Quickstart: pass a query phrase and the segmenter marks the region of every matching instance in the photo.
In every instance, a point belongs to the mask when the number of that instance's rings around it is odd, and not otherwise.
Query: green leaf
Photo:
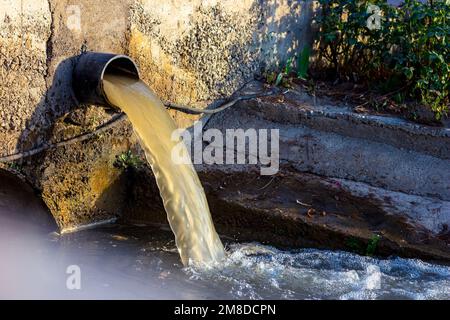
[[[405,75],[408,80],[412,79],[412,78],[414,74],[414,67],[405,67],[403,70],[404,75]]]
[[[284,74],[283,73],[279,73],[277,77],[275,82],[275,86],[278,86],[281,82],[283,78]]]
[[[371,256],[373,256],[374,255],[377,248],[379,242],[381,238],[379,235],[374,235],[369,241],[366,250],[366,255]]]
[[[305,45],[298,58],[297,63],[297,75],[299,78],[306,79],[307,75],[307,72],[309,68],[310,51],[310,47],[307,45]]]
[[[293,57],[292,57],[287,60],[284,72],[287,75],[289,75],[290,71],[291,73],[292,67]]]
[[[348,39],[348,43],[351,45],[354,45],[358,42],[357,39],[353,38],[349,38],[351,39]]]

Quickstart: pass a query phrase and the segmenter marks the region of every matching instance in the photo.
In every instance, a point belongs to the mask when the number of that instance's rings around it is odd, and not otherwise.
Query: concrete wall
[[[133,3],[131,10],[131,27],[129,53],[140,65],[146,80],[163,98],[181,103],[190,104],[218,97],[230,95],[245,82],[267,69],[277,69],[292,55],[309,40],[310,32],[311,2],[305,1],[270,0],[266,1],[245,0],[241,1],[221,0],[164,1],[161,6],[158,1],[144,1]]]
[[[161,98],[186,105],[205,106],[212,100],[229,95],[247,81],[261,74],[264,70],[277,69],[291,55],[308,41],[310,35],[311,1],[269,0],[220,1],[212,0],[111,0],[101,1],[79,0],[0,0],[0,157],[89,131],[109,119],[111,115],[96,107],[73,111],[78,106],[71,89],[71,76],[75,57],[84,49],[128,54],[138,62],[143,78]],[[121,180],[122,172],[112,167],[116,155],[136,145],[128,122],[124,121],[112,131],[91,141],[51,151],[20,161],[14,165],[39,190],[62,228],[119,215],[120,206],[106,206],[107,201],[99,201],[103,194],[115,195],[119,203],[125,188]],[[172,113],[180,126],[187,126],[196,118]]]
[[[31,124],[27,122],[32,116],[35,109],[41,105],[46,92],[47,63],[47,42],[51,33],[51,16],[48,2],[43,0],[37,1],[30,1],[23,3],[13,0],[0,0],[0,139],[1,143],[0,154],[10,153],[15,151],[20,137],[24,131],[33,129],[37,125],[46,121],[44,115]]]
[[[0,0],[0,6],[0,71],[1,141],[8,141],[8,146],[0,145],[0,154],[11,153],[16,149],[20,137],[28,144],[39,144],[45,140],[40,131],[48,128],[59,117],[74,107],[75,103],[70,89],[71,83],[72,58],[84,48],[89,50],[129,54],[139,65],[143,78],[161,98],[175,102],[204,107],[207,102],[220,97],[228,96],[250,79],[261,74],[266,69],[276,69],[310,39],[311,1],[270,0],[266,1],[248,0],[238,2],[229,0],[221,1],[207,0],[163,1],[147,0],[135,1],[111,0],[105,1],[73,0]],[[181,118],[180,124],[189,124]],[[23,136],[33,135],[31,140]]]

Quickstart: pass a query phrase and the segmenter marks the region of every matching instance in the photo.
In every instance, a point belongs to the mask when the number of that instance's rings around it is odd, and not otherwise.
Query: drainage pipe
[[[114,107],[107,99],[103,86],[103,80],[106,73],[121,74],[130,76],[139,80],[139,71],[134,61],[129,57],[125,55],[121,55],[106,53],[90,52],[86,52],[77,57],[76,64],[73,71],[72,84],[75,95],[79,103],[86,104],[91,104]]]

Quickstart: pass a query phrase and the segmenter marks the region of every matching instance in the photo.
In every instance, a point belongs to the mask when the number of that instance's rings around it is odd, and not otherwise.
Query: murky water
[[[163,105],[143,81],[124,76],[105,74],[104,89],[109,101],[114,105],[120,107],[127,115],[140,141],[157,182],[170,225],[176,237],[176,243],[183,263],[187,265],[191,262],[207,263],[221,260],[225,257],[223,246],[214,228],[205,194],[196,172],[190,160],[187,164],[175,164],[172,159],[172,152],[178,144],[183,147],[180,151],[184,157],[188,157],[188,152],[185,146],[177,141],[171,141],[172,135],[176,128],[175,124]]]
[[[137,226],[111,225],[64,235],[48,232],[55,227],[39,204],[29,200],[22,187],[0,173],[0,298],[79,299],[331,299],[450,299],[450,268],[421,261],[396,258],[381,260],[338,251],[325,251],[309,249],[285,251],[255,243],[245,244],[228,243],[226,258],[221,243],[212,224],[204,194],[192,165],[174,170],[169,158],[171,144],[165,138],[174,127],[163,107],[139,82],[131,84],[117,80],[110,89],[127,87],[130,104],[125,103],[120,96],[108,97],[120,105],[127,105],[125,109],[144,145],[165,200],[165,206],[181,252],[182,261],[186,263],[189,259],[208,261],[208,264],[185,267],[181,263],[174,237],[170,229]],[[75,274],[68,271],[79,270],[79,289],[74,289],[71,280]],[[155,99],[150,112],[142,114],[139,110],[146,108],[150,99]],[[210,262],[222,258],[219,263]]]
[[[28,226],[2,219],[0,226],[0,298],[115,299],[131,298],[138,299],[394,299],[448,299],[450,295],[450,268],[420,261],[396,258],[385,260],[363,257],[345,252],[313,250],[283,251],[255,243],[247,244],[229,244],[228,256],[224,262],[211,268],[182,267],[171,231],[148,227],[112,225],[65,235],[48,234]],[[67,290],[66,282],[69,275],[65,273],[69,265],[79,266],[81,273],[81,290]]]

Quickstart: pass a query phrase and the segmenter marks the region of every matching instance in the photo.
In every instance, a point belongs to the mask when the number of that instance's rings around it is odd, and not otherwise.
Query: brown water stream
[[[175,124],[163,105],[144,82],[123,76],[113,75],[105,75],[104,88],[108,99],[113,105],[117,106],[125,112],[131,122],[145,152],[147,159],[153,170],[160,192],[170,225],[175,235],[177,247],[184,265],[194,262],[210,263],[222,260],[225,256],[224,248],[214,228],[205,194],[196,172],[192,164],[175,164],[172,158],[172,152],[179,141],[171,141],[172,134],[176,129]],[[187,155],[188,152],[186,148],[182,151]]]

